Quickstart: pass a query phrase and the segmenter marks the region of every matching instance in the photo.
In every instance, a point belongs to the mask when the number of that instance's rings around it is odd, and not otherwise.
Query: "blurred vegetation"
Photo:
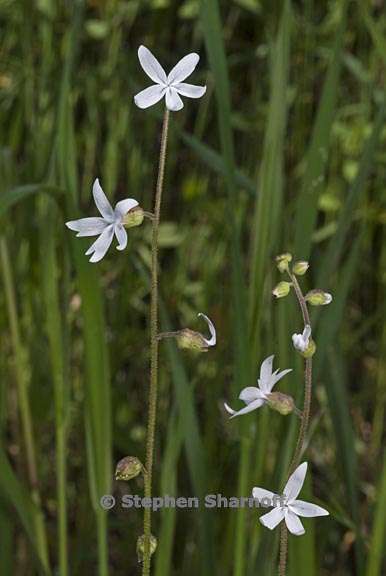
[[[161,233],[162,317],[164,328],[202,328],[196,312],[208,313],[218,329],[217,349],[197,358],[177,351],[171,341],[161,344],[161,378],[155,470],[156,493],[191,496],[212,493],[249,496],[254,485],[280,490],[292,451],[298,422],[295,416],[281,417],[266,408],[230,423],[221,405],[225,399],[233,404],[241,388],[254,382],[261,359],[274,352],[276,367],[297,367],[280,389],[302,399],[302,371],[289,337],[302,326],[296,303],[288,298],[274,303],[270,293],[278,278],[272,259],[285,249],[310,260],[311,268],[302,282],[306,289],[318,286],[334,293],[334,304],[313,317],[317,347],[311,440],[306,456],[313,472],[306,493],[331,511],[329,519],[305,521],[306,536],[290,539],[290,576],[384,574],[386,476],[384,421],[386,390],[385,286],[386,282],[385,113],[386,16],[384,0],[277,2],[258,1],[81,0],[1,0],[0,262],[2,285],[0,296],[0,487],[1,575],[100,573],[138,574],[135,546],[142,529],[142,511],[102,510],[98,504],[101,494],[143,493],[140,479],[127,483],[112,481],[114,464],[126,454],[143,458],[147,410],[150,225],[130,230],[128,248],[123,254],[113,250],[95,267],[84,257],[87,241],[75,239],[63,225],[66,220],[95,214],[90,185],[97,176],[112,201],[132,195],[149,211],[152,205],[163,106],[141,111],[133,105],[133,95],[148,84],[135,53],[141,43],[151,48],[167,70],[188,52],[197,51],[201,57],[193,82],[208,84],[207,96],[172,115]],[[275,575],[278,532],[263,530],[255,510],[165,510],[154,515],[158,543],[154,574]]]

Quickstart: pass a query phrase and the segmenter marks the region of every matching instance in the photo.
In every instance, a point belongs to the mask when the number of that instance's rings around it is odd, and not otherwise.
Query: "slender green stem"
[[[28,373],[26,363],[25,351],[21,342],[19,328],[15,293],[13,277],[6,240],[0,237],[0,251],[6,302],[9,319],[11,339],[15,361],[15,368],[19,407],[26,453],[26,460],[28,477],[31,490],[31,497],[36,505],[36,511],[34,515],[34,522],[36,533],[36,540],[40,559],[46,574],[50,573],[47,541],[43,514],[41,508],[41,500],[38,488],[38,480],[33,430],[28,391]]]
[[[305,385],[303,411],[301,415],[301,420],[299,432],[293,457],[289,468],[289,472],[288,476],[290,476],[300,463],[300,459],[303,452],[310,416],[312,393],[312,357],[305,359]],[[288,541],[288,532],[284,521],[281,526],[280,541],[279,576],[285,576],[286,572]],[[308,325],[311,326],[307,304],[297,279],[295,275],[288,270],[302,314],[304,326]]]
[[[150,365],[150,382],[148,416],[148,426],[147,430],[145,490],[145,497],[150,498],[152,494],[152,479],[154,444],[156,424],[157,399],[158,389],[158,350],[159,344],[158,337],[158,243],[160,214],[165,168],[168,132],[169,118],[169,111],[165,108],[162,131],[158,174],[156,190],[154,216],[152,223],[152,255],[151,288],[150,333],[151,358]],[[150,548],[151,526],[151,508],[145,508],[144,513],[144,543],[143,576],[150,576],[150,571],[151,559]]]

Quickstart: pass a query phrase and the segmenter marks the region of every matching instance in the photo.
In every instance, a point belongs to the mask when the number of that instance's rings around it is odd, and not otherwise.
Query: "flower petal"
[[[116,237],[119,244],[116,249],[121,251],[125,249],[127,245],[127,233],[125,229],[122,224],[115,224],[114,231]]]
[[[138,206],[138,202],[134,199],[128,198],[129,199],[124,199],[120,201],[115,205],[115,209],[114,210],[116,215],[120,217],[120,218],[124,216],[132,209]]]
[[[272,367],[274,356],[275,355],[271,355],[264,360],[261,365],[260,372],[260,376],[258,382],[261,390],[266,393],[270,392],[267,385],[272,375]]]
[[[215,346],[216,344],[216,330],[214,325],[210,319],[204,314],[199,312],[198,317],[202,317],[206,320],[211,335],[211,339],[204,339],[208,347],[209,346]]]
[[[243,401],[247,404],[249,404],[253,401],[259,399],[263,399],[264,401],[264,397],[260,389],[256,387],[245,387],[241,392],[239,396],[239,399]]]
[[[268,499],[272,501],[274,501],[272,500],[278,496],[274,493],[270,491],[263,488],[258,487],[254,487],[252,491],[253,498],[254,498],[260,501],[260,502],[264,499]],[[271,504],[272,507],[275,504]]]
[[[238,411],[235,411],[228,406],[228,405],[224,404],[227,411],[231,414],[231,418],[242,415],[246,414],[262,406],[265,402],[263,399],[257,399],[249,404],[244,408]]]
[[[105,255],[107,251],[111,244],[114,232],[114,225],[108,225],[99,237],[90,247],[85,253],[87,256],[91,254],[90,262],[95,263],[101,260]]]
[[[206,86],[198,86],[190,84],[184,83],[176,83],[178,84],[174,84],[174,86],[179,93],[180,94],[187,97],[194,98],[199,98],[203,96],[205,94],[206,90]]]
[[[307,470],[307,466],[308,466],[306,462],[304,462],[296,468],[296,470],[292,474],[288,480],[283,492],[289,501],[295,499],[298,495],[302,488]]]
[[[293,370],[291,369],[286,369],[282,371],[281,372],[275,371],[266,385],[267,390],[270,392],[276,383],[287,374],[291,372]]]
[[[293,534],[297,536],[303,535],[305,532],[305,530],[302,523],[296,514],[291,511],[292,510],[286,509],[285,516],[285,520],[288,530]]]
[[[176,89],[169,87],[166,91],[166,107],[171,111],[177,111],[183,108],[183,103]]]
[[[114,219],[114,212],[110,204],[110,203],[102,189],[99,182],[98,177],[94,182],[92,191],[95,203],[99,211],[102,215],[108,222],[112,222]]]
[[[181,59],[173,68],[168,75],[167,80],[168,84],[173,84],[182,82],[193,72],[197,65],[200,59],[198,53],[190,53]]]
[[[134,96],[134,101],[137,106],[142,109],[145,109],[155,104],[160,101],[163,97],[166,89],[162,86],[158,84],[155,84],[143,90]]]
[[[141,65],[143,69],[146,73],[152,80],[158,84],[166,84],[167,80],[166,74],[163,68],[158,61],[150,51],[145,46],[141,45],[138,50],[138,57]]]
[[[264,515],[260,517],[260,523],[264,526],[272,530],[283,520],[285,516],[284,509],[276,507],[271,511]]]
[[[329,515],[329,512],[323,508],[317,505],[300,500],[294,500],[290,505],[290,509],[296,514],[300,516],[307,517],[312,517],[325,516]]]
[[[103,232],[104,228],[108,225],[104,219],[100,217],[91,217],[89,218],[84,218],[77,220],[66,222],[66,226],[71,230],[78,232],[77,237],[93,236],[98,235]]]

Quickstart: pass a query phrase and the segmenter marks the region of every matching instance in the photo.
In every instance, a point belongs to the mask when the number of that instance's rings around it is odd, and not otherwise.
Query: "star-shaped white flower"
[[[271,355],[262,362],[260,372],[260,376],[258,380],[258,387],[247,387],[242,390],[239,396],[240,400],[244,401],[248,405],[237,412],[224,403],[225,408],[230,415],[231,413],[231,418],[248,413],[260,407],[267,402],[267,397],[271,392],[275,384],[288,373],[292,371],[292,369],[286,369],[280,372],[278,369],[272,373],[272,367],[274,355]]]
[[[307,324],[304,329],[302,334],[296,334],[296,333],[292,335],[292,339],[294,347],[301,352],[304,352],[308,348],[310,340],[311,334],[311,326]]]
[[[90,262],[95,263],[101,260],[105,255],[112,242],[114,233],[118,242],[117,250],[125,250],[127,243],[127,234],[123,224],[124,217],[132,210],[138,207],[138,202],[134,199],[129,198],[119,201],[113,209],[102,189],[97,178],[94,182],[92,191],[95,203],[102,217],[92,217],[66,222],[66,225],[69,229],[77,232],[77,237],[99,236],[97,240],[89,247],[85,254],[90,256]]]
[[[195,69],[199,61],[199,55],[195,53],[191,53],[182,58],[174,67],[168,75],[153,54],[144,46],[140,46],[138,50],[138,56],[141,65],[146,74],[156,83],[140,92],[134,97],[135,104],[142,109],[147,108],[155,104],[165,97],[166,107],[172,111],[177,111],[183,108],[184,104],[179,95],[193,98],[200,98],[206,93],[206,86],[197,86],[183,82]]]
[[[304,527],[298,516],[309,517],[328,516],[329,512],[320,506],[296,499],[302,488],[307,470],[308,463],[304,462],[296,469],[290,477],[286,485],[282,496],[258,487],[253,488],[253,497],[264,503],[271,502],[274,509],[260,517],[260,522],[266,527],[272,530],[284,519],[288,530],[294,535],[299,536],[305,533]]]

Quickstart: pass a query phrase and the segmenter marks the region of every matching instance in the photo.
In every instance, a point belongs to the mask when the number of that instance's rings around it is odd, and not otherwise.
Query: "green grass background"
[[[218,347],[199,357],[177,351],[172,341],[162,343],[155,469],[155,493],[203,497],[206,493],[249,496],[255,484],[280,491],[294,446],[298,423],[295,416],[283,417],[265,408],[230,423],[223,409],[224,399],[234,406],[240,389],[255,382],[261,360],[274,352],[275,366],[295,368],[279,387],[302,402],[302,366],[292,348],[290,335],[301,328],[301,319],[293,297],[274,302],[270,292],[280,277],[273,263],[276,254],[288,250],[312,264],[302,283],[305,290],[318,286],[334,293],[334,303],[312,315],[317,348],[310,441],[306,455],[311,471],[303,495],[330,509],[330,518],[305,521],[306,536],[290,539],[289,576],[385,574],[386,474],[384,420],[386,393],[385,285],[386,281],[385,125],[386,17],[383,1],[195,0],[88,0],[1,0],[0,103],[0,383],[0,575],[61,574],[139,574],[135,547],[143,526],[141,510],[103,512],[98,504],[101,494],[143,493],[140,478],[127,484],[113,480],[114,465],[126,454],[144,458],[149,370],[148,321],[149,303],[150,225],[130,230],[127,250],[121,254],[112,248],[100,265],[89,264],[84,254],[89,241],[76,239],[63,225],[66,220],[97,214],[91,198],[91,183],[98,176],[112,203],[130,195],[151,211],[158,159],[162,104],[143,112],[133,105],[133,95],[150,83],[138,64],[137,47],[146,44],[169,70],[187,52],[197,51],[202,58],[191,82],[208,84],[207,96],[198,101],[186,99],[183,111],[172,114],[161,229],[161,316],[164,329],[203,328],[196,315],[201,311],[213,318],[218,332]],[[153,515],[158,548],[154,561],[154,575],[275,575],[278,532],[268,532],[258,522],[258,510],[200,510],[164,510]]]

